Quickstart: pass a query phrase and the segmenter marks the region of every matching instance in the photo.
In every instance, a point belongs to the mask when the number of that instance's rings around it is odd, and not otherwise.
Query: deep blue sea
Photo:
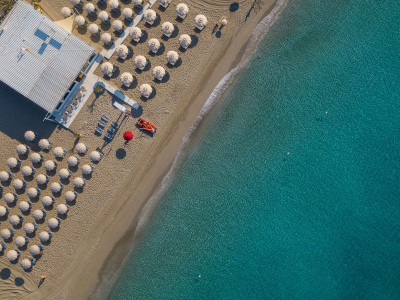
[[[148,222],[138,243],[103,294],[104,299],[370,299],[400,299],[400,0],[292,0],[260,44],[255,53],[219,101],[218,109],[202,126],[202,135],[183,159],[178,171]]]

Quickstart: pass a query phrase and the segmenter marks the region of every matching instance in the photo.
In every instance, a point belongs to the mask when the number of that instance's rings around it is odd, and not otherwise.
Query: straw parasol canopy
[[[100,161],[101,157],[101,156],[100,152],[96,151],[92,151],[90,154],[90,159],[95,162],[96,162]]]
[[[46,139],[41,139],[39,142],[39,146],[42,150],[49,149],[51,145],[49,141]]]
[[[146,66],[147,62],[147,60],[144,56],[140,55],[139,55],[135,57],[134,62],[137,68],[142,69]]]
[[[17,259],[19,255],[17,251],[15,250],[9,250],[6,255],[8,260],[11,262],[16,260]]]
[[[47,179],[46,175],[42,174],[40,174],[36,177],[36,181],[37,183],[43,185],[41,184],[46,184],[48,181],[48,177]]]
[[[122,15],[126,18],[128,19],[132,17],[133,13],[132,9],[131,9],[127,7],[128,8],[124,8],[122,12]]]
[[[169,4],[170,0],[158,0],[160,4],[164,6],[168,4]]]
[[[80,3],[80,0],[71,0],[71,3],[74,5],[76,5]]]
[[[75,150],[76,148],[76,150],[79,154],[83,154],[87,152],[88,148],[87,145],[81,142],[77,144]]]
[[[107,44],[111,42],[112,40],[112,38],[110,34],[109,33],[106,33],[102,34],[101,38],[102,42]]]
[[[109,17],[107,12],[106,11],[102,11],[98,14],[98,18],[102,21],[103,21],[103,22],[108,20]]]
[[[56,182],[55,182],[51,184],[51,190],[53,193],[57,193],[61,191],[62,189],[62,185],[60,183]]]
[[[10,230],[8,229],[3,229],[2,231],[1,229],[0,235],[2,239],[6,240],[10,238],[12,234]]]
[[[129,50],[128,50],[127,46],[126,46],[122,44],[118,46],[115,51],[118,56],[122,58],[126,57],[128,54]]]
[[[8,212],[6,207],[4,206],[0,206],[0,217],[2,217],[6,215],[7,213]]]
[[[61,10],[61,15],[66,18],[70,16],[71,14],[71,9],[68,7],[63,7]]]
[[[48,232],[44,231],[42,231],[41,233],[40,231],[39,238],[41,242],[47,242],[50,238],[50,236]]]
[[[7,161],[7,163],[8,167],[13,168],[17,167],[18,163],[18,160],[16,158],[12,157],[10,157]]]
[[[56,209],[58,214],[62,215],[67,213],[68,211],[68,206],[65,204],[59,204]]]
[[[24,225],[24,230],[26,234],[30,234],[34,232],[35,231],[35,227],[33,223],[28,223]]]
[[[132,39],[140,39],[138,38],[142,37],[142,30],[138,27],[132,27],[129,34]]]
[[[161,44],[160,43],[158,39],[153,38],[149,40],[148,45],[149,49],[153,52],[157,52],[159,49]]]
[[[206,26],[207,22],[208,22],[207,18],[203,15],[197,15],[195,18],[195,23],[196,27],[200,28],[204,28],[202,27]]]
[[[68,165],[72,167],[74,167],[78,165],[80,160],[75,156],[70,156],[67,161]]]
[[[60,170],[59,173],[59,177],[62,179],[66,179],[70,177],[70,171],[67,169],[64,168]]]
[[[76,194],[72,191],[67,191],[65,194],[65,199],[70,202],[75,200],[76,198]]]
[[[165,75],[165,73],[166,73],[164,68],[160,66],[156,66],[153,70],[153,76],[159,80],[162,80]]]
[[[36,137],[34,132],[32,131],[28,131],[26,132],[25,132],[24,136],[25,140],[29,141],[33,141]]]
[[[29,151],[27,147],[25,146],[27,145],[21,144],[17,146],[16,149],[17,153],[20,155],[24,155]]]
[[[42,204],[45,206],[51,206],[54,202],[53,198],[50,196],[44,196],[42,199]]]
[[[0,181],[7,181],[11,178],[10,177],[9,173],[5,171],[1,171],[0,174]]]
[[[176,6],[176,11],[179,16],[184,17],[188,14],[189,10],[188,6],[186,4],[182,3],[181,3]]]
[[[52,229],[57,228],[59,226],[59,222],[58,219],[57,219],[53,217],[54,218],[50,218],[48,221],[48,227]]]
[[[164,22],[162,25],[162,31],[165,35],[169,36],[173,33],[174,29],[175,29],[173,24],[169,22]]]
[[[147,98],[151,95],[152,91],[152,87],[148,84],[142,84],[140,87],[140,91],[141,95]]]
[[[64,157],[65,151],[62,147],[56,147],[53,152],[55,157],[60,158]]]
[[[78,188],[80,188],[84,187],[85,183],[85,181],[82,177],[78,177],[74,179],[74,186]]]
[[[85,11],[90,14],[91,12],[92,14],[95,10],[95,6],[91,3],[87,3],[85,6]]]
[[[34,256],[38,255],[42,252],[41,251],[38,245],[33,245],[29,247],[29,251],[33,257]]]
[[[182,34],[179,39],[180,44],[183,48],[187,48],[191,43],[191,39],[189,35],[185,34]]]
[[[26,201],[21,201],[18,206],[18,207],[22,213],[23,212],[29,211],[30,207],[30,204]]]
[[[93,168],[90,164],[86,164],[82,166],[82,172],[84,175],[88,175],[92,174],[93,170]]]
[[[28,197],[32,199],[32,198],[36,198],[37,197],[39,193],[37,188],[29,188],[27,192]]]
[[[99,29],[97,25],[95,24],[90,24],[88,28],[89,32],[92,34],[97,34],[99,31]]]
[[[169,51],[167,54],[167,60],[169,63],[173,65],[179,60],[179,56],[177,52],[175,51]]]
[[[16,226],[20,224],[21,222],[21,220],[19,216],[17,215],[12,215],[9,219],[9,221],[11,225]]]
[[[143,5],[144,1],[142,0],[133,0],[133,4],[136,6],[138,6]]]
[[[17,238],[16,236],[15,242],[16,246],[20,248],[21,247],[25,246],[27,242],[25,238],[22,236],[18,236]]]
[[[149,9],[144,13],[144,17],[147,22],[151,23],[155,21],[157,17],[157,15],[155,11],[150,9]]]
[[[125,73],[121,74],[120,79],[121,83],[122,83],[126,86],[130,86],[132,84],[133,80],[133,75],[128,72],[123,72]]]
[[[122,30],[123,26],[123,23],[119,20],[115,20],[112,24],[112,25],[114,29],[114,30],[118,31]]]
[[[21,262],[21,267],[25,270],[29,270],[32,266],[32,262],[28,259],[23,259]]]
[[[112,73],[114,67],[113,66],[110,62],[104,62],[101,66],[101,70],[103,74],[108,75]]]
[[[78,16],[76,16],[75,21],[75,23],[79,26],[83,26],[85,23],[86,22],[84,17],[80,15]]]
[[[40,163],[42,160],[42,156],[38,153],[32,153],[30,157],[30,158],[33,164],[34,163]]]
[[[113,9],[117,9],[119,5],[119,4],[118,0],[110,0],[109,3],[110,8]]]
[[[16,199],[15,195],[11,193],[6,193],[4,197],[5,202],[8,204],[9,204],[13,203]]]
[[[24,182],[20,179],[15,179],[13,182],[13,187],[17,190],[23,189],[24,187]]]
[[[34,210],[32,214],[33,218],[37,221],[42,219],[44,216],[44,214],[42,210],[36,209],[38,210]]]
[[[45,169],[48,171],[52,171],[57,168],[55,167],[57,166],[55,162],[51,160],[47,160],[44,165]]]
[[[25,176],[30,176],[34,174],[34,169],[32,167],[28,166],[24,166],[22,169],[22,174]]]

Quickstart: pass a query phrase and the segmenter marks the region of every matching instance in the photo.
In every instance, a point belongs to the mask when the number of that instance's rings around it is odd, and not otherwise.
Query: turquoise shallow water
[[[112,283],[103,293],[104,299],[400,299],[400,120],[399,116],[400,94],[400,3],[396,0],[332,1],[292,0],[248,64],[221,99],[223,103],[205,130],[205,134],[185,159],[179,172],[156,208],[137,246],[127,258]]]

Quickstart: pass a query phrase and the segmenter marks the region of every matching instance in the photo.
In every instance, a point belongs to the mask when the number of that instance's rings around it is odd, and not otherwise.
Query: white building
[[[31,6],[22,1],[18,1],[9,13],[6,18],[0,25],[0,80],[47,111],[46,119],[52,119],[52,115],[67,97],[74,87],[87,71],[96,57],[94,49],[38,12]]]

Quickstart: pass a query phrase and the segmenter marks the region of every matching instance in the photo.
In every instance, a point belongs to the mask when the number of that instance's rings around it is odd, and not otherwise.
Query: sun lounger
[[[98,125],[104,128],[106,125],[107,124],[103,121],[101,119],[98,123]]]
[[[109,120],[109,119],[104,113],[101,117],[102,120],[106,122],[110,121]]]
[[[101,135],[103,131],[104,130],[99,127],[96,127],[95,131],[99,134]]]
[[[107,130],[108,130],[108,132],[112,133],[110,134],[115,134],[116,130],[116,129],[111,126],[109,126]]]
[[[108,133],[106,133],[105,135],[105,139],[106,138],[110,140],[112,140],[113,137]]]
[[[115,127],[113,128],[118,128],[119,124],[114,121],[112,121],[111,124],[111,126]]]

